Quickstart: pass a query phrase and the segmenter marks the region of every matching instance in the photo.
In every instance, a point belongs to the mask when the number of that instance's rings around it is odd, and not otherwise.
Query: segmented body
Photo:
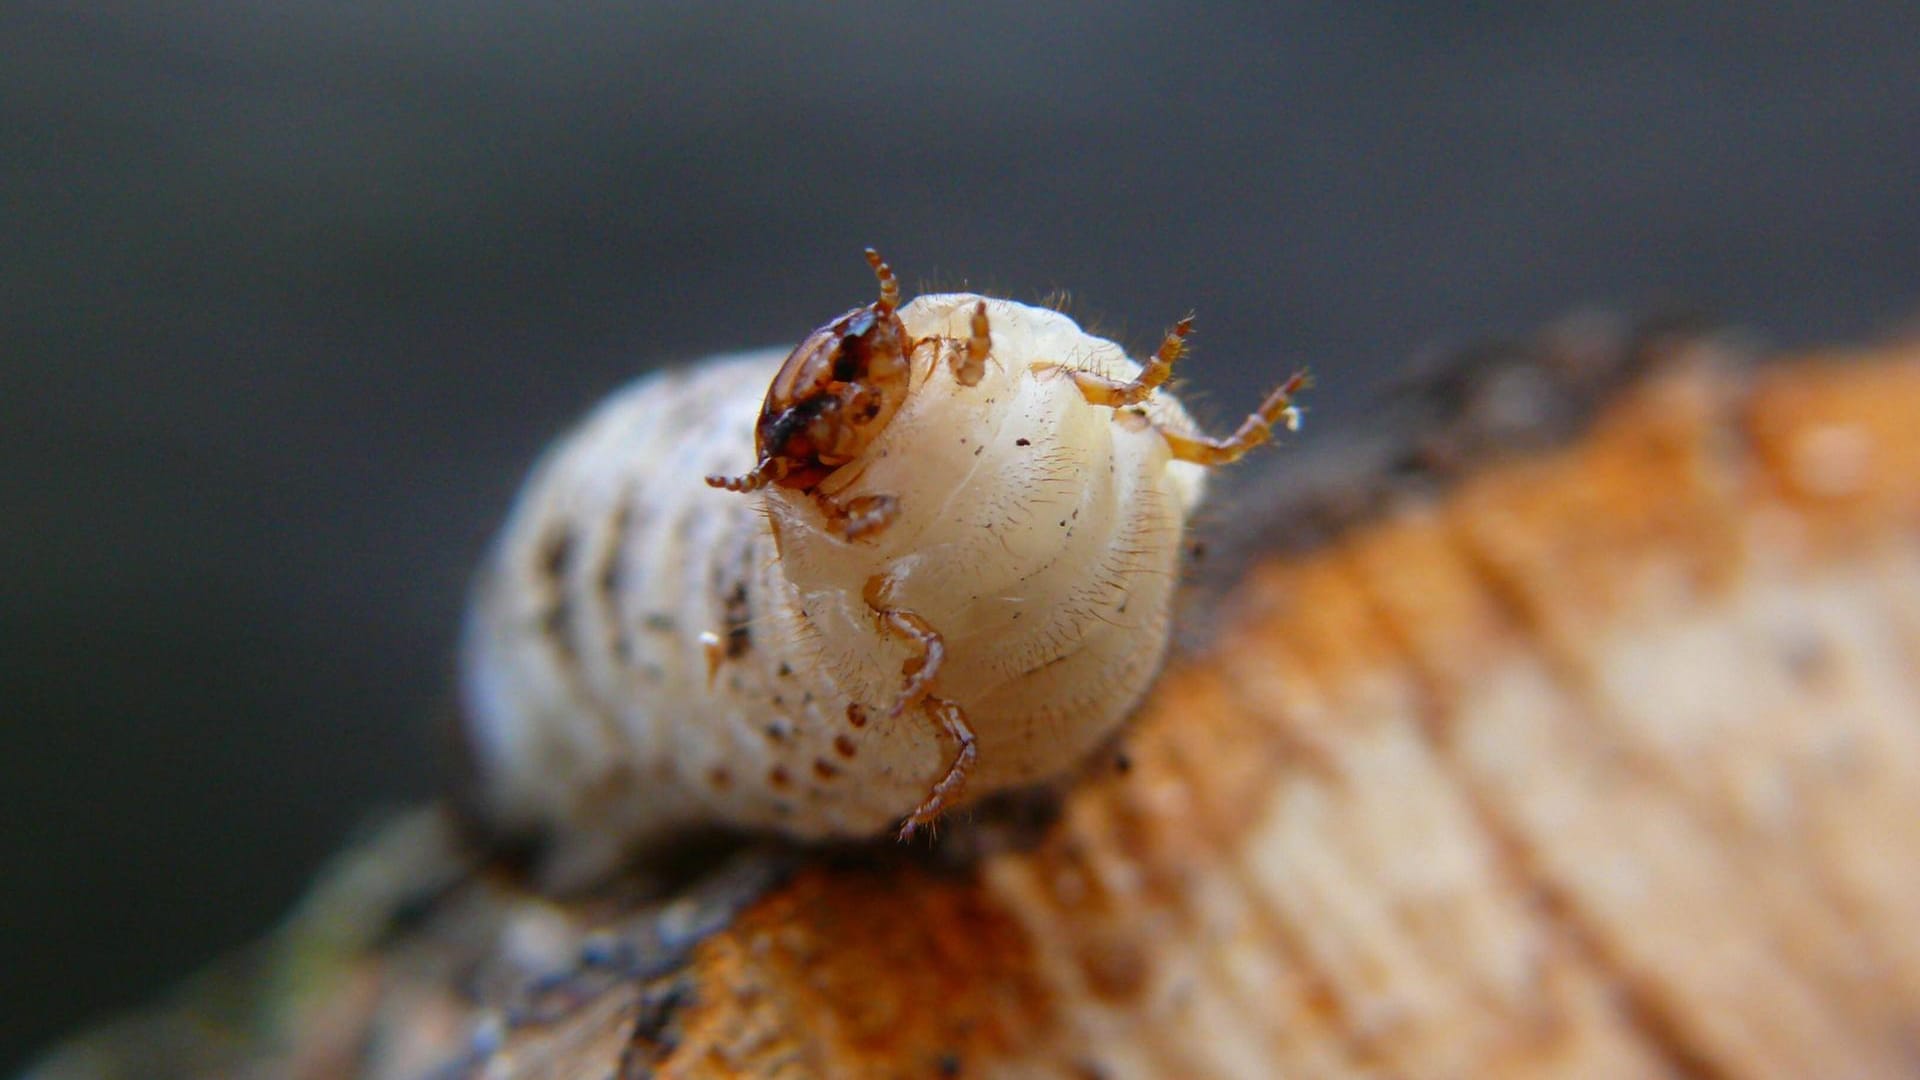
[[[906,818],[947,774],[951,805],[979,796],[1062,773],[1107,739],[1143,694],[1163,658],[1184,522],[1202,496],[1204,467],[1174,458],[1167,432],[1191,432],[1191,420],[1167,393],[1119,408],[1093,404],[1081,379],[1135,380],[1142,367],[1057,312],[964,294],[925,296],[898,310],[911,342],[911,383],[896,412],[857,457],[803,493],[772,485],[740,495],[700,481],[755,461],[755,419],[785,353],[756,353],[644,378],[603,405],[536,467],[480,580],[463,647],[463,684],[483,806],[499,827],[547,836],[558,864],[585,873],[700,826],[770,829],[806,839],[873,836]],[[893,500],[885,527],[850,539],[833,515],[869,496]],[[935,707],[958,709],[978,757],[955,762],[954,734],[925,715]],[[887,617],[902,612],[937,630],[941,651],[931,657]],[[965,358],[981,310],[992,329],[985,370]],[[902,700],[902,679],[931,662],[938,669],[924,699]]]

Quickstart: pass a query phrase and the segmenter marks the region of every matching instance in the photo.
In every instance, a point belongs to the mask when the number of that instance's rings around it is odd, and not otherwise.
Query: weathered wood
[[[418,817],[351,859],[237,985],[272,988],[230,1015],[231,1040],[184,1037],[183,1016],[207,1026],[209,995],[66,1050],[41,1075],[168,1067],[213,1073],[544,1076],[1432,1076],[1563,1075],[1894,1076],[1920,1073],[1920,347],[1798,360],[1740,375],[1683,348],[1612,396],[1576,441],[1514,455],[1439,424],[1423,477],[1352,493],[1300,544],[1295,520],[1239,544],[1269,553],[1233,577],[1205,642],[1170,668],[1113,764],[1078,783],[1050,824],[953,830],[971,854],[928,858],[891,847],[818,856],[749,848],[680,890],[630,881],[625,892],[561,903],[532,898],[502,872],[471,873],[437,818]]]

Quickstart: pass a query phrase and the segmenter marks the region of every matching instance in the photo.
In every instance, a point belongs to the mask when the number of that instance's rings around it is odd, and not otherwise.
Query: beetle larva
[[[805,839],[869,836],[899,822],[903,838],[966,799],[1062,774],[1110,735],[1142,696],[1163,658],[1184,523],[1202,496],[1205,467],[1231,461],[1266,439],[1276,421],[1297,427],[1296,373],[1227,439],[1205,438],[1163,384],[1183,351],[1190,319],[1176,325],[1144,368],[1058,312],[970,294],[925,295],[902,307],[891,270],[870,251],[881,295],[815,331],[790,353],[758,352],[643,378],[600,407],[535,468],[479,582],[463,645],[463,685],[482,808],[501,829],[544,834],[579,874],[702,825],[775,830]]]

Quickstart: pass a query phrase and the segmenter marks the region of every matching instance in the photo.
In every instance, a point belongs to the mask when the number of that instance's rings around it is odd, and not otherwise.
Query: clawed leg
[[[897,835],[901,842],[910,840],[918,828],[934,823],[948,804],[956,800],[964,790],[968,776],[977,759],[978,750],[976,738],[959,705],[944,698],[926,698],[927,710],[957,746],[957,753],[943,778],[934,785],[928,796],[902,823]]]
[[[863,590],[863,600],[880,618],[884,627],[891,633],[908,641],[917,647],[918,652],[904,663],[902,672],[906,677],[901,695],[888,713],[888,719],[895,719],[927,697],[945,655],[944,639],[917,613],[892,606],[890,579],[882,575],[875,575],[867,581]]]
[[[1249,415],[1232,435],[1224,439],[1161,430],[1174,459],[1209,466],[1223,465],[1235,461],[1253,448],[1267,441],[1275,424],[1282,423],[1290,431],[1298,430],[1301,415],[1293,400],[1295,395],[1311,384],[1308,372],[1299,371],[1268,395],[1257,411]]]
[[[1193,318],[1189,316],[1182,319],[1169,330],[1152,358],[1135,379],[1125,383],[1093,371],[1071,370],[1070,375],[1085,399],[1093,405],[1118,408],[1134,405],[1147,399],[1152,392],[1168,380],[1175,364],[1185,353],[1185,339],[1191,331]]]
[[[956,354],[952,362],[952,370],[956,381],[963,387],[976,386],[984,376],[986,359],[990,350],[990,330],[986,309],[986,304],[983,300],[975,308],[971,317],[970,335],[964,354]]]
[[[889,579],[877,574],[867,581],[862,597],[888,631],[913,643],[919,650],[903,664],[902,672],[906,679],[902,692],[887,715],[894,720],[914,707],[924,705],[925,711],[957,745],[955,758],[918,807],[904,820],[898,837],[909,840],[919,826],[930,824],[964,789],[966,780],[977,758],[977,741],[961,707],[950,700],[930,696],[930,691],[945,657],[944,639],[917,613],[891,606]]]
[[[1280,422],[1289,430],[1298,430],[1301,416],[1293,398],[1311,383],[1306,371],[1299,371],[1273,391],[1230,437],[1220,439],[1160,429],[1175,459],[1210,466],[1231,463],[1270,438],[1272,426]],[[1140,404],[1170,377],[1175,363],[1182,357],[1193,320],[1191,316],[1181,320],[1167,333],[1155,354],[1137,377],[1127,383],[1093,372],[1076,370],[1069,373],[1086,401],[1095,405],[1118,408]]]
[[[876,534],[892,523],[899,513],[898,499],[889,495],[862,495],[842,503],[827,496],[816,494],[816,502],[826,516],[827,530],[850,541]]]

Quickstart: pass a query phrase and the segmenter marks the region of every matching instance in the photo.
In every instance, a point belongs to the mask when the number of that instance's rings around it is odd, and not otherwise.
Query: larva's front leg
[[[1272,426],[1281,422],[1291,431],[1299,429],[1300,415],[1293,398],[1311,383],[1306,371],[1299,371],[1274,390],[1231,436],[1222,439],[1183,433],[1156,424],[1174,459],[1209,466],[1229,464],[1269,439]],[[1150,362],[1130,381],[1120,381],[1094,371],[1074,370],[1069,374],[1087,403],[1119,409],[1141,403],[1170,378],[1174,365],[1185,353],[1185,339],[1190,332],[1193,320],[1191,316],[1182,319],[1168,332]]]
[[[985,300],[975,306],[970,318],[970,333],[965,349],[954,353],[951,366],[956,383],[964,388],[978,385],[985,373],[985,366],[991,344],[990,329]]]
[[[891,495],[869,495],[859,496],[842,503],[824,494],[816,493],[814,500],[825,516],[828,531],[851,541],[877,534],[891,524],[899,512],[899,501]]]
[[[1289,431],[1298,431],[1301,411],[1293,403],[1293,397],[1311,383],[1306,371],[1297,371],[1263,401],[1258,410],[1248,416],[1231,436],[1221,439],[1160,429],[1174,459],[1209,466],[1231,463],[1270,438],[1272,426],[1282,422]]]
[[[969,772],[977,759],[977,740],[963,710],[957,703],[929,695],[945,656],[944,638],[916,612],[891,606],[889,580],[883,574],[870,578],[863,591],[864,602],[877,614],[887,631],[914,644],[919,651],[902,665],[906,679],[901,694],[887,715],[894,720],[916,707],[927,713],[956,744],[956,753],[946,772],[902,824],[898,836],[903,841],[911,838],[919,826],[930,824],[963,792]]]
[[[1182,319],[1169,330],[1150,361],[1133,380],[1124,382],[1093,371],[1070,368],[1069,375],[1087,402],[1098,406],[1120,408],[1141,403],[1170,378],[1175,363],[1185,354],[1185,339],[1191,331],[1193,317],[1189,316]]]

